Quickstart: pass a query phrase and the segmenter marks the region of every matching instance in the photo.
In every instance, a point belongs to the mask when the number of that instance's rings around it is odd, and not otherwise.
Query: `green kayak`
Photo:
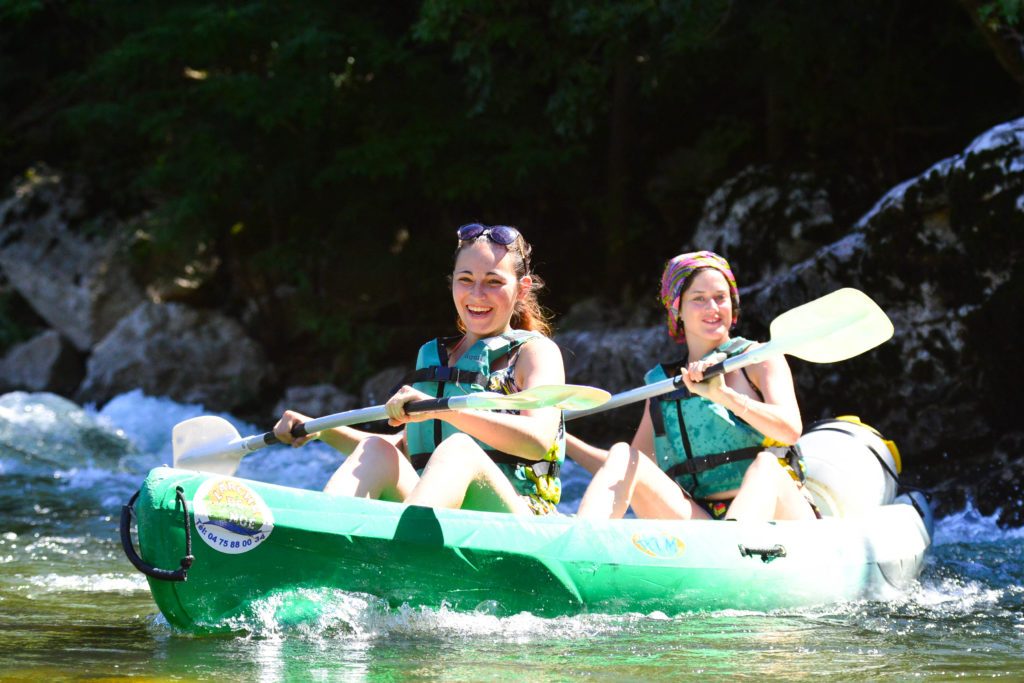
[[[121,540],[132,563],[146,574],[155,602],[170,624],[189,631],[220,631],[259,600],[288,591],[326,588],[377,596],[391,604],[473,610],[484,604],[505,614],[527,611],[542,617],[587,612],[679,612],[728,608],[762,610],[793,607],[864,598],[886,598],[917,578],[930,542],[930,512],[922,495],[903,496],[850,517],[828,517],[815,521],[767,523],[635,520],[580,520],[567,516],[536,518],[473,511],[433,509],[365,499],[345,498],[214,474],[162,467],[151,471],[136,496],[122,509]],[[137,522],[137,547],[131,532],[132,518]]]

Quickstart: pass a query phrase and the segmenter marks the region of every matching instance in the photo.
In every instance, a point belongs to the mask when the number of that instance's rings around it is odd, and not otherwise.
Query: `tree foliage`
[[[646,301],[660,263],[688,240],[708,192],[752,162],[813,171],[825,178],[856,179],[837,210],[852,220],[885,188],[960,147],[966,137],[1021,111],[1020,88],[997,67],[971,18],[983,15],[1019,27],[1019,1],[972,2],[973,16],[951,2],[865,0],[860,2],[701,0],[508,0],[424,0],[420,2],[284,1],[0,0],[0,176],[11,178],[38,160],[88,177],[97,207],[146,220],[136,253],[143,274],[173,273],[201,261],[215,272],[195,302],[236,311],[279,359],[306,354],[332,358],[331,380],[352,384],[385,359],[404,356],[419,338],[448,331],[452,314],[444,284],[457,224],[473,220],[519,224],[530,239],[552,291],[546,301],[559,313],[583,295]]]

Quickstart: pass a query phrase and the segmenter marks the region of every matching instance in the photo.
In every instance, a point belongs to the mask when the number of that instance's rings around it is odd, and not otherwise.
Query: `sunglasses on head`
[[[460,242],[474,240],[484,235],[493,242],[504,246],[508,246],[515,242],[520,235],[519,231],[513,227],[501,225],[488,226],[478,223],[471,223],[458,228],[457,235]]]

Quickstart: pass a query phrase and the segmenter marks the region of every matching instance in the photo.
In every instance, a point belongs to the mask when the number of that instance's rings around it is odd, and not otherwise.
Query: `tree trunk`
[[[624,271],[623,265],[627,231],[626,220],[626,200],[628,177],[628,163],[627,154],[629,133],[628,128],[628,112],[631,88],[631,71],[627,56],[620,56],[613,77],[609,123],[609,143],[606,172],[606,183],[607,189],[605,219],[606,247],[605,256],[607,277],[605,281],[613,284],[621,282]]]
[[[1024,37],[1016,30],[998,18],[987,20],[980,15],[980,8],[983,3],[979,0],[958,0],[961,6],[966,10],[974,24],[981,33],[1001,66],[1013,79],[1020,86],[1024,86]]]

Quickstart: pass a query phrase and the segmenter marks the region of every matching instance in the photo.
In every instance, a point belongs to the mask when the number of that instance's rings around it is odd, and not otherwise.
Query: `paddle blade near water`
[[[894,327],[884,311],[867,295],[857,289],[843,288],[781,314],[770,325],[771,344],[783,352],[809,362],[830,363],[849,359],[883,343],[894,335]]]
[[[234,474],[247,450],[242,444],[240,434],[227,420],[214,416],[201,416],[178,423],[172,430],[173,461],[174,467],[202,471],[230,476]]]

